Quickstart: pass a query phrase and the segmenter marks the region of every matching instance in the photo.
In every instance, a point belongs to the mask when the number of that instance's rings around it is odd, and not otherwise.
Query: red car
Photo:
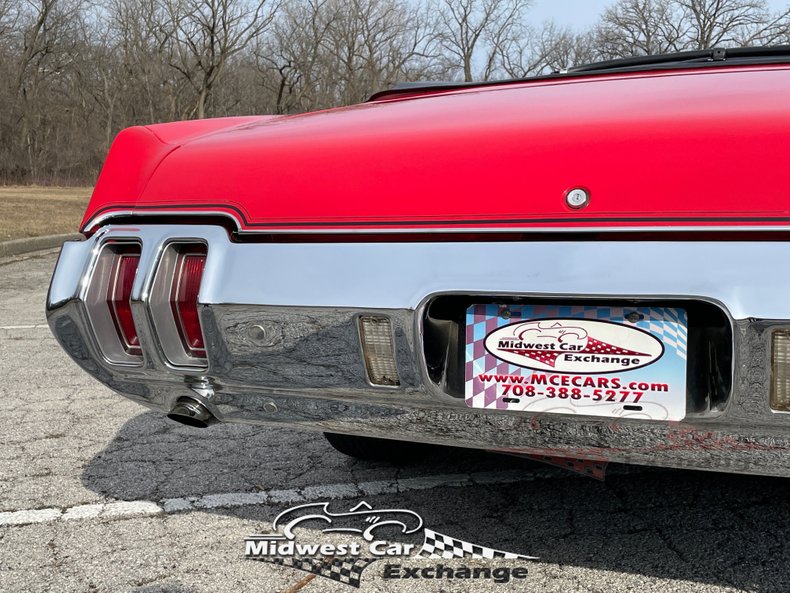
[[[325,431],[336,448],[361,456],[405,453],[420,442],[550,456],[790,476],[790,283],[783,268],[790,262],[790,48],[717,50],[608,62],[532,79],[485,83],[411,85],[379,93],[363,104],[301,115],[241,117],[154,125],[123,130],[112,146],[83,222],[84,241],[64,245],[47,301],[49,324],[64,349],[88,372],[117,392],[186,424],[202,427],[216,421],[280,425]]]

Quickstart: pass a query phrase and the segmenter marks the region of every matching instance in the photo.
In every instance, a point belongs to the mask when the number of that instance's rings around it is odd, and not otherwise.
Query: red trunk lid
[[[611,227],[784,225],[790,223],[790,194],[787,163],[790,159],[790,67],[760,66],[579,77],[430,93],[296,116],[213,120],[148,127],[158,148],[141,151],[140,142],[116,141],[84,222],[112,212],[162,213],[176,211],[225,212],[234,216],[243,231],[310,231],[503,228],[584,226]],[[575,211],[565,205],[565,193],[578,186],[590,191],[589,206]],[[119,182],[138,166],[143,180]]]

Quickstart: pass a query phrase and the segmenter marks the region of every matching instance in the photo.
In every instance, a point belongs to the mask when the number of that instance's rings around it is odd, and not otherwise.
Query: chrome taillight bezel
[[[156,337],[166,362],[172,367],[191,370],[199,370],[207,368],[208,362],[205,349],[193,349],[185,338],[186,333],[182,326],[178,310],[173,301],[174,291],[178,289],[183,257],[193,255],[208,256],[208,247],[206,241],[190,240],[177,240],[164,245],[148,297],[148,310]],[[200,322],[201,334],[205,345],[205,334]],[[200,308],[198,303],[198,317]]]
[[[84,294],[84,308],[99,349],[106,361],[114,365],[123,366],[141,366],[143,362],[143,352],[141,344],[130,344],[121,326],[117,309],[113,298],[114,288],[118,280],[119,262],[122,257],[136,257],[139,262],[132,280],[133,284],[139,271],[142,248],[140,241],[106,241],[101,247],[96,257]],[[141,332],[132,316],[136,337]],[[130,295],[130,315],[132,308]]]

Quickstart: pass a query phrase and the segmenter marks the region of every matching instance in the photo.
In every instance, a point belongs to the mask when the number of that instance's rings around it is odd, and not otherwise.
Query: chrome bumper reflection
[[[790,283],[781,272],[783,262],[790,261],[790,244],[770,242],[691,242],[345,243],[299,244],[233,243],[221,227],[152,225],[135,228],[112,226],[100,230],[89,241],[65,243],[52,281],[47,307],[50,326],[63,347],[83,368],[112,389],[147,406],[167,412],[180,396],[198,396],[220,421],[274,424],[470,447],[542,453],[624,462],[782,475],[790,475],[790,417],[772,412],[768,406],[771,328],[790,325]],[[735,356],[733,391],[726,408],[716,415],[693,417],[679,423],[603,419],[472,410],[428,379],[421,344],[423,307],[433,295],[453,293],[564,298],[700,299],[718,304],[730,315],[733,325]],[[199,240],[209,247],[199,298],[208,362],[206,370],[172,367],[156,339],[148,306],[155,270],[169,242]],[[86,283],[104,242],[129,239],[141,242],[140,264],[132,292],[132,308],[143,352],[142,367],[114,365],[102,355],[84,310]],[[388,316],[392,322],[400,386],[375,387],[369,383],[360,347],[356,318],[365,312]]]

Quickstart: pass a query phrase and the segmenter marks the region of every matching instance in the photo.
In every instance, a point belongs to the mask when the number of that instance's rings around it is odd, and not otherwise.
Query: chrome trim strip
[[[106,223],[115,218],[124,217],[136,217],[167,216],[178,216],[182,217],[186,214],[184,210],[159,210],[151,212],[128,210],[121,210],[108,212],[92,218],[88,223],[82,226],[82,230],[88,230],[102,226]],[[238,232],[241,232],[241,227],[238,219],[230,213],[223,211],[215,211],[205,210],[201,211],[189,212],[187,215],[197,217],[224,217],[232,220]]]
[[[474,233],[487,234],[560,234],[583,233],[635,233],[648,232],[653,233],[684,232],[704,233],[723,232],[790,232],[790,224],[783,226],[774,225],[770,226],[750,225],[712,227],[708,226],[634,226],[629,227],[593,226],[582,226],[569,218],[568,225],[576,224],[580,226],[544,227],[531,226],[517,227],[463,227],[433,228],[429,227],[391,228],[381,227],[338,229],[291,229],[263,228],[255,230],[239,230],[238,235],[285,234],[325,234],[329,235],[346,234],[450,234]]]
[[[173,216],[208,217],[223,217],[233,221],[237,234],[241,236],[270,235],[293,235],[314,234],[318,235],[393,234],[446,234],[450,235],[466,233],[497,234],[538,234],[605,233],[615,234],[648,232],[653,233],[685,232],[694,233],[738,232],[790,232],[790,223],[783,225],[704,225],[600,226],[582,226],[569,215],[567,224],[576,226],[552,226],[452,227],[447,228],[425,227],[391,228],[385,227],[317,228],[272,228],[244,229],[238,218],[229,212],[208,210],[189,212],[182,210],[159,210],[153,211],[123,210],[104,213],[93,218],[82,228],[89,230],[103,225],[115,218],[123,217],[146,218],[154,216],[163,217]]]

